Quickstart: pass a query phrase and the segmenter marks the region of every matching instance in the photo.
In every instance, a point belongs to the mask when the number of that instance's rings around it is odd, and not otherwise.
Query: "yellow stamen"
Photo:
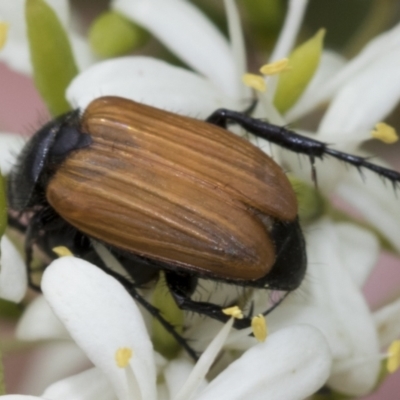
[[[57,246],[52,249],[52,251],[58,255],[59,257],[72,256],[73,256],[73,254],[67,247],[63,246]]]
[[[131,348],[125,347],[121,347],[116,351],[115,355],[115,359],[116,363],[119,368],[125,368],[128,366],[129,362],[133,355],[133,352]]]
[[[380,122],[375,125],[375,129],[371,132],[371,136],[376,139],[380,140],[386,144],[390,144],[394,143],[398,140],[398,136],[396,131],[394,128],[387,124],[382,122]]]
[[[264,75],[273,75],[278,74],[284,71],[290,70],[289,61],[286,57],[282,59],[268,64],[263,65],[260,69],[260,72]]]
[[[265,81],[263,77],[255,74],[254,74],[247,73],[242,76],[242,80],[245,85],[257,91],[261,92],[265,92],[266,90],[266,85]]]
[[[267,327],[266,320],[264,316],[260,314],[252,318],[251,326],[252,328],[253,333],[256,339],[260,342],[264,342],[266,339],[268,332]]]
[[[388,357],[386,365],[386,367],[389,373],[393,373],[399,369],[400,365],[400,340],[396,340],[392,342],[393,343],[389,346],[388,353]]]
[[[234,318],[239,319],[243,319],[243,314],[241,310],[238,306],[234,306],[232,307],[226,308],[221,311],[226,315],[231,316]]]
[[[9,24],[4,22],[0,22],[0,49],[3,48],[6,42],[8,33]]]

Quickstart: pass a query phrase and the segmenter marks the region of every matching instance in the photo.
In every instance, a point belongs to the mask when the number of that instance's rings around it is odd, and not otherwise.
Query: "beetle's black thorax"
[[[8,201],[11,209],[21,212],[47,204],[45,193],[47,183],[59,166],[72,151],[88,146],[91,142],[90,135],[81,132],[79,128],[79,111],[76,110],[59,117],[48,123],[35,134],[26,145],[18,158],[17,163],[12,170],[8,179]]]

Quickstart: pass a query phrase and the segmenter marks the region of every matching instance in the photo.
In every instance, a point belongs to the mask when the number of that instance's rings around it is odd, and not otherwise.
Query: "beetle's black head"
[[[91,139],[89,135],[81,132],[79,123],[80,115],[79,110],[75,110],[61,116],[46,124],[38,131],[35,134],[25,146],[9,176],[8,183],[8,200],[10,208],[16,211],[24,211],[29,209],[42,202],[45,197],[44,192],[49,180],[59,165],[67,156],[70,152],[80,148],[85,147],[91,144]]]

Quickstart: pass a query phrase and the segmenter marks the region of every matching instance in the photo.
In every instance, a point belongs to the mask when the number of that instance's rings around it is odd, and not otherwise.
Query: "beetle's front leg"
[[[27,274],[28,283],[29,287],[36,291],[41,292],[40,286],[34,283],[32,278],[33,270],[32,264],[33,260],[33,248],[38,238],[37,236],[43,226],[42,217],[40,211],[33,215],[28,224],[26,231],[26,237],[24,245],[25,259]]]
[[[369,162],[366,158],[353,155],[333,149],[323,142],[303,136],[295,132],[279,126],[274,125],[262,120],[254,118],[236,111],[225,109],[218,109],[205,120],[220,127],[226,128],[229,122],[235,123],[256,136],[264,139],[291,151],[305,155],[309,157],[312,167],[313,180],[316,181],[315,168],[314,166],[316,158],[322,159],[325,156],[331,156],[348,164],[355,166],[358,170],[365,168],[372,171],[380,176],[389,180],[394,186],[400,184],[400,173]]]

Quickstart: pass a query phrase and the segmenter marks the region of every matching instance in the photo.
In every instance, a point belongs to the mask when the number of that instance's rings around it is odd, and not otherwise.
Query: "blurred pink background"
[[[0,131],[27,135],[31,135],[48,117],[48,113],[31,80],[26,77],[11,71],[4,65],[0,64]],[[380,259],[379,267],[375,270],[366,286],[365,291],[372,307],[375,307],[394,294],[400,294],[400,259],[385,253]],[[18,353],[5,356],[5,366],[7,387],[8,393],[18,393],[19,380],[23,378],[23,374],[28,358],[26,354]],[[365,400],[392,400],[400,398],[400,370],[388,379],[382,387],[374,394],[365,398]],[[400,147],[391,147],[389,151],[385,151],[388,159],[400,170],[400,160],[397,156]],[[13,327],[8,322],[1,322],[3,335],[10,336]],[[399,213],[400,211],[400,197],[399,199]],[[400,126],[395,127],[400,131]]]

